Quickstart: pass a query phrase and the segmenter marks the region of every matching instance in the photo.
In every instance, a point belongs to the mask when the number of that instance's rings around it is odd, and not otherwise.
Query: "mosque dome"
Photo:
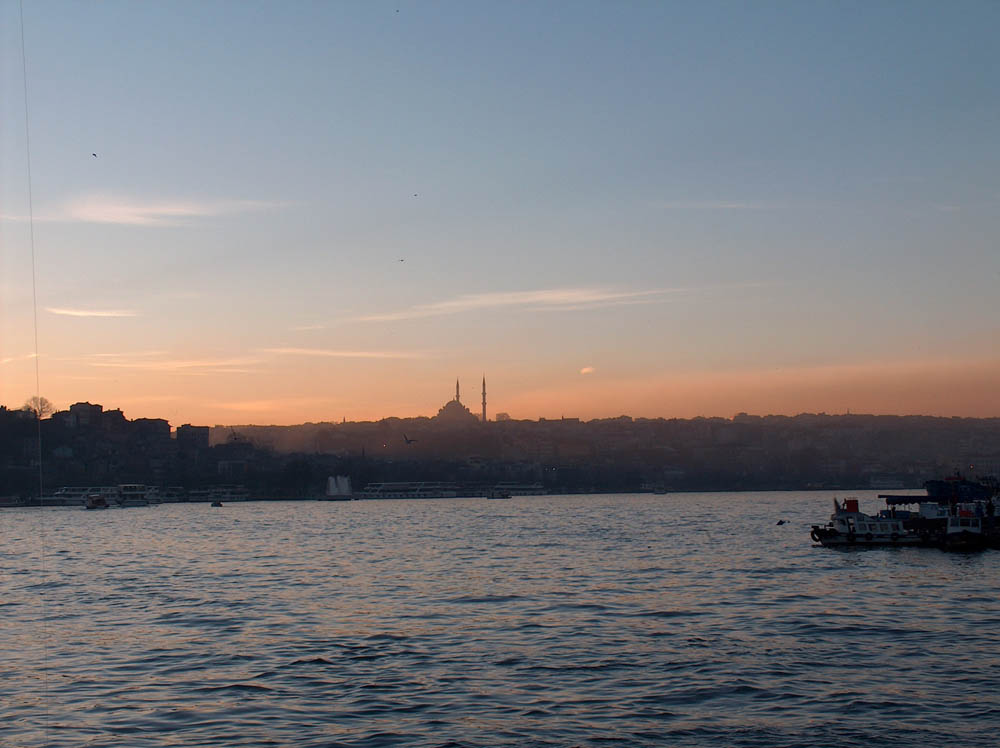
[[[434,420],[452,425],[466,425],[480,422],[479,418],[474,414],[464,405],[460,401],[459,385],[456,380],[456,389],[455,398],[444,404],[439,410]]]

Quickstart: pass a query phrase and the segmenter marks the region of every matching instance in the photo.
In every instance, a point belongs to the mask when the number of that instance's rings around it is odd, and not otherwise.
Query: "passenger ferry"
[[[52,494],[43,497],[37,502],[43,506],[76,506],[83,505],[91,489],[84,487],[67,487],[57,488]]]
[[[456,498],[461,494],[457,484],[447,483],[425,482],[380,482],[367,484],[361,494],[361,498],[368,499],[420,499],[443,498]]]
[[[118,486],[118,493],[117,502],[120,507],[129,507],[150,506],[150,501],[147,494],[147,487],[143,484],[122,484]]]

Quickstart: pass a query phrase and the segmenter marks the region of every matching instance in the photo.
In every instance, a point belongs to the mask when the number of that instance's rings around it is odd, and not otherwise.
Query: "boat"
[[[814,541],[825,546],[882,545],[916,545],[939,548],[948,551],[970,551],[991,548],[1000,549],[1000,524],[997,517],[997,507],[994,499],[962,502],[911,495],[880,495],[886,502],[886,508],[873,516],[859,512],[857,499],[845,499],[842,505],[834,498],[835,512],[826,526],[812,525],[811,537]],[[903,509],[907,505],[916,508]]]
[[[121,507],[130,507],[149,506],[150,502],[147,496],[147,487],[143,484],[122,484],[118,486],[118,505]]]
[[[216,500],[216,501],[211,502],[210,506],[213,507],[222,507],[223,505],[221,501]]]
[[[455,483],[419,482],[380,482],[367,484],[363,490],[361,496],[366,499],[420,499],[455,498],[461,496],[461,491]]]
[[[991,477],[981,478],[974,481],[963,477],[959,471],[950,476],[944,479],[926,481],[923,486],[927,492],[928,497],[941,501],[972,501],[989,499],[998,493],[997,479]]]
[[[546,495],[548,492],[541,483],[524,484],[511,482],[501,482],[494,485],[494,490],[508,493],[512,496],[535,496]]]
[[[43,496],[37,503],[43,506],[79,506],[84,504],[90,490],[88,487],[71,487],[66,486],[56,489],[51,495]]]
[[[493,488],[487,493],[487,498],[492,500],[503,499],[509,499],[512,497],[511,492],[501,488]]]
[[[95,510],[108,509],[110,506],[107,500],[103,494],[99,492],[89,494],[86,498],[84,506],[85,510]]]
[[[810,535],[813,541],[827,547],[860,546],[891,546],[920,545],[925,542],[921,535],[906,528],[903,519],[898,517],[879,515],[873,516],[860,512],[857,498],[847,498],[841,505],[835,497],[834,504],[835,510],[826,526],[813,525]]]
[[[944,550],[955,551],[980,551],[990,546],[990,539],[983,529],[983,517],[973,516],[969,511],[962,511],[957,515],[948,516],[946,530],[941,539],[941,546]]]

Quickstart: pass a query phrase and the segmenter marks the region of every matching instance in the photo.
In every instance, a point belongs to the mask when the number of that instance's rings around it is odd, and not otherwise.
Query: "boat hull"
[[[928,538],[907,533],[894,533],[890,534],[872,533],[844,533],[828,528],[813,526],[811,537],[814,541],[825,547],[886,547],[909,546],[921,546],[936,545]]]

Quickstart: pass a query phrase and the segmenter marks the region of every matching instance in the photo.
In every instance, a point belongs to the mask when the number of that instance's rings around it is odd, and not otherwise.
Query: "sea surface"
[[[997,746],[1000,739],[1000,551],[950,555],[934,549],[825,550],[809,541],[809,525],[827,521],[834,493],[763,493],[569,496],[401,501],[233,503],[220,508],[181,504],[92,512],[75,509],[0,509],[0,744],[5,748],[105,746],[150,747],[319,746]],[[858,494],[863,508],[876,509],[875,492]]]

